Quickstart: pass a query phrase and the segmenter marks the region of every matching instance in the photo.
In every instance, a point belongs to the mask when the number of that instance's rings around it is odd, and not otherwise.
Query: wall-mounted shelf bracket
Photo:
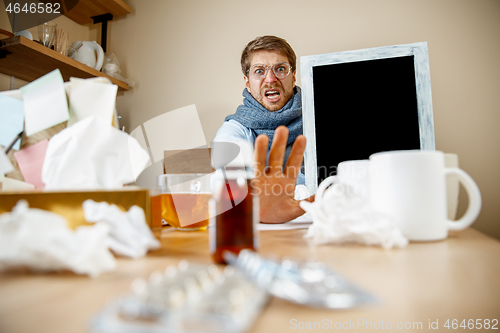
[[[109,13],[105,13],[107,14],[96,15],[98,16],[92,16],[93,22],[94,24],[101,23],[102,23],[101,32],[101,48],[102,46],[104,52],[106,52],[107,40],[107,22],[113,19],[113,15]]]

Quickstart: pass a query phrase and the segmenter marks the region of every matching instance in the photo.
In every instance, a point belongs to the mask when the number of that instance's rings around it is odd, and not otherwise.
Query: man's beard
[[[293,88],[289,91],[285,91],[282,85],[268,85],[261,87],[259,99],[255,97],[257,96],[253,96],[263,107],[272,112],[277,111],[284,107],[289,100],[293,97]],[[271,103],[265,99],[265,90],[276,89],[281,93],[281,99],[276,103]]]

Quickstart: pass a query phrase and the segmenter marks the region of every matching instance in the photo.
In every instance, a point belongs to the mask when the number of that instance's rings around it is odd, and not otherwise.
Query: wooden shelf
[[[84,24],[93,23],[92,17],[104,14],[110,13],[115,17],[131,13],[131,8],[125,3],[121,0],[79,0],[77,5],[69,11],[68,11],[63,14],[76,22],[80,24]]]
[[[64,81],[69,81],[70,77],[86,78],[97,77],[105,77],[118,86],[119,90],[128,90],[128,84],[70,58],[33,41],[21,36],[18,36],[0,40],[0,72],[12,76],[31,82],[48,73],[58,68],[61,71]]]

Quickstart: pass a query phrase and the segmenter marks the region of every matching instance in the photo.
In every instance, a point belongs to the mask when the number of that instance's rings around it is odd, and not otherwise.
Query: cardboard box
[[[159,225],[152,225],[151,210],[151,204],[149,190],[135,187],[125,188],[121,190],[79,191],[49,192],[36,191],[26,192],[6,192],[0,193],[0,213],[10,212],[19,200],[23,199],[27,200],[31,208],[37,208],[50,211],[60,215],[67,219],[69,227],[73,229],[81,225],[93,225],[85,221],[82,204],[86,199],[91,199],[97,202],[107,201],[110,204],[114,204],[124,211],[128,211],[134,204],[144,209],[148,225],[154,230],[161,227],[161,220]]]

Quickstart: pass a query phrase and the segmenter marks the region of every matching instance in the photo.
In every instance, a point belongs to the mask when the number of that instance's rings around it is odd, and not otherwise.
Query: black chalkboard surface
[[[341,161],[368,159],[371,154],[382,151],[417,149],[434,149],[434,136],[427,47],[426,43],[411,44],[301,57],[304,134],[308,140],[305,157],[306,186],[313,193],[318,184],[327,177],[335,174],[337,166]]]
[[[340,162],[350,160],[368,159],[371,154],[382,151],[413,149],[420,149],[419,126],[415,83],[414,62],[413,56],[402,57],[318,66],[313,68],[316,140],[318,179],[318,184],[329,175]]]

